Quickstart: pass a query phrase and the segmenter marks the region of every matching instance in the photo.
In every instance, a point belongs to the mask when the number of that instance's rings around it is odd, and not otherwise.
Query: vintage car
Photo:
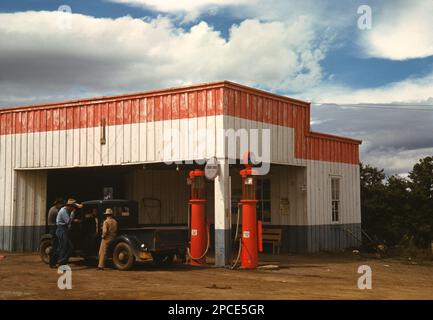
[[[181,226],[160,226],[140,225],[138,221],[138,205],[137,201],[121,200],[94,200],[83,202],[83,208],[76,213],[77,222],[72,223],[70,234],[74,250],[73,256],[81,257],[87,260],[97,259],[102,231],[102,224],[104,220],[104,212],[107,207],[112,209],[119,228],[116,238],[110,242],[107,256],[112,259],[114,266],[120,270],[130,270],[136,261],[152,260],[157,264],[170,264],[176,255],[182,260],[186,260],[186,253],[188,242],[188,234],[187,227]],[[39,249],[41,260],[45,263],[49,263],[49,256],[52,249],[53,235],[48,232],[41,237]]]

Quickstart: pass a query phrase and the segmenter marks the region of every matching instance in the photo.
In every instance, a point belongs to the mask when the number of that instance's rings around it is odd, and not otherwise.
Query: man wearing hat
[[[55,235],[56,229],[56,219],[59,211],[63,206],[65,201],[61,198],[56,198],[48,212],[47,225],[48,223],[50,234]]]
[[[62,198],[56,198],[56,199],[53,203],[52,207],[50,208],[48,212],[47,223],[49,228],[49,232],[52,236],[53,239],[52,244],[52,249],[50,253],[50,261],[49,263],[50,267],[55,267],[55,266],[57,262],[57,254],[58,240],[56,236],[56,219],[60,208],[63,206],[64,202]]]
[[[105,266],[106,254],[109,243],[115,238],[117,234],[118,226],[117,221],[113,217],[113,211],[111,208],[107,208],[103,215],[107,218],[106,219],[103,224],[102,231],[102,240],[100,245],[98,269],[103,270]]]
[[[60,265],[64,265],[68,264],[69,258],[72,252],[72,244],[70,240],[70,229],[72,222],[77,220],[74,217],[74,213],[77,208],[82,208],[82,205],[77,203],[75,199],[68,199],[65,206],[61,208],[57,216],[56,221],[57,228],[56,231],[56,235],[58,239],[58,251],[57,249],[58,263]]]

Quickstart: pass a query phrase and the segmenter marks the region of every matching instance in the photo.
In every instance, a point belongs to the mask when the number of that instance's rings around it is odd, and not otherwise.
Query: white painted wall
[[[14,168],[22,169],[62,168],[69,167],[87,167],[103,165],[112,165],[183,160],[191,160],[204,158],[209,158],[213,156],[223,157],[223,138],[216,135],[217,130],[223,128],[223,116],[211,116],[197,118],[170,120],[111,126],[106,126],[106,145],[100,145],[101,127],[30,133],[2,136],[2,139],[15,139],[13,146],[16,156],[12,160]],[[180,132],[179,142],[180,146],[179,150],[165,157],[164,150],[164,132],[174,129]],[[197,133],[197,129],[209,129],[209,131],[204,130],[205,135],[200,137]],[[171,140],[173,145],[178,141]],[[200,152],[203,147],[204,153]]]
[[[171,120],[114,126],[107,126],[107,144],[100,145],[101,128],[91,128],[0,136],[0,224],[4,226],[17,225],[44,224],[42,211],[42,196],[46,190],[46,175],[42,171],[18,174],[13,169],[41,169],[160,162],[166,160],[190,160],[201,158],[199,151],[199,143],[204,143],[206,159],[212,156],[223,158],[226,145],[222,136],[217,135],[217,130],[223,128],[244,129],[257,128],[270,128],[272,148],[271,162],[278,164],[285,164],[293,167],[278,168],[277,173],[272,172],[273,205],[272,210],[272,224],[289,225],[318,225],[331,223],[330,175],[341,175],[342,207],[341,223],[361,223],[360,210],[359,167],[355,165],[298,159],[294,158],[294,129],[226,116],[210,116],[198,118]],[[164,201],[163,218],[164,223],[186,223],[186,205],[187,191],[185,183],[186,177],[173,172],[148,173],[144,172],[131,177],[132,184],[131,197],[138,200],[147,195],[157,195]],[[181,133],[179,154],[171,154],[168,158],[164,158],[163,130],[180,128]],[[283,197],[290,197],[290,216],[279,215],[279,199]],[[210,140],[216,143],[206,143],[208,137],[199,137],[196,131],[201,128],[210,128]],[[209,197],[208,212],[214,212],[213,197]],[[305,180],[307,191],[301,191],[300,185]],[[33,211],[25,211],[23,207],[38,207]],[[9,243],[10,239],[3,239],[3,243]],[[212,213],[208,221],[213,222]],[[213,186],[210,191],[213,196],[214,192]],[[173,198],[168,194],[175,194]]]
[[[359,165],[336,163],[321,161],[315,161],[309,160],[307,167],[308,205],[308,222],[310,225],[331,224],[331,177],[335,176],[340,178],[340,201],[341,205],[340,224],[346,224],[361,223],[360,194],[360,185],[359,180],[360,178]]]

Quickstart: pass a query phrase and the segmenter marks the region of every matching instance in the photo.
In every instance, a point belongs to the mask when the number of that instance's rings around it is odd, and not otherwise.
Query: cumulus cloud
[[[363,161],[366,163],[374,164],[376,167],[385,169],[385,173],[389,175],[397,174],[405,177],[409,171],[411,171],[415,163],[417,163],[419,159],[421,159],[427,156],[432,156],[433,153],[431,148],[424,148],[426,149],[406,150],[393,149],[389,150],[376,150],[365,154]]]
[[[306,90],[304,93],[297,95],[300,97],[311,101],[324,103],[325,102],[344,104],[361,103],[398,103],[415,104],[433,98],[433,70],[426,75],[421,77],[412,77],[396,82],[373,88],[354,89],[343,85],[330,85],[324,84],[320,86]]]
[[[202,13],[206,12],[214,14],[220,7],[239,6],[247,5],[249,6],[254,5],[259,0],[185,0],[181,1],[177,0],[109,0],[109,1],[128,5],[141,7],[166,13],[180,14],[184,16],[184,22],[194,21]]]
[[[237,25],[232,26],[227,40],[205,22],[199,22],[187,30],[175,26],[168,17],[159,17],[153,20],[124,17],[116,19],[98,18],[77,14],[68,14],[57,12],[22,12],[0,15],[0,69],[0,105],[17,104],[31,99],[38,100],[55,96],[57,91],[62,96],[96,93],[104,94],[124,92],[204,81],[228,79],[274,90],[300,90],[319,82],[321,78],[320,62],[326,50],[326,43],[319,41],[307,16],[300,16],[289,23],[277,22],[264,22],[254,19],[248,19]],[[71,19],[66,24],[62,19]]]
[[[292,96],[315,102],[329,102],[342,104],[314,106],[312,112],[314,130],[364,139],[361,149],[362,160],[397,173],[407,172],[418,158],[432,153],[433,113],[396,110],[353,108],[343,104],[372,103],[433,104],[433,71],[422,77],[408,79],[376,88],[355,89],[341,85],[330,85],[324,80],[320,63],[332,46],[339,45],[334,40],[336,30],[356,20],[356,9],[352,15],[339,18],[338,10],[328,12],[324,2],[268,0],[255,7],[243,4],[242,11],[235,10],[243,22],[230,27],[226,38],[206,22],[196,21],[189,29],[178,27],[171,18],[162,16],[154,19],[135,19],[128,17],[113,19],[96,18],[84,15],[55,12],[0,13],[0,106],[27,104],[146,90],[197,82],[227,79],[273,91],[290,92]],[[160,6],[158,11],[177,12],[180,2],[168,1],[145,1]],[[184,2],[194,10],[202,11],[214,1]],[[393,58],[392,53],[382,51],[370,51],[371,55]],[[371,36],[382,21],[375,19],[373,30],[359,34]],[[225,1],[225,5],[242,5],[242,1]],[[366,48],[371,49],[376,47],[372,41]]]
[[[362,32],[360,39],[360,44],[368,56],[398,60],[427,57],[433,55],[433,1],[425,0],[423,1],[390,1],[384,6],[376,10],[373,6],[373,26],[371,30]]]
[[[407,173],[418,159],[433,154],[433,99],[423,101],[422,106],[411,104],[379,106],[369,105],[362,105],[357,107],[353,105],[348,106],[331,104],[313,105],[312,110],[312,127],[315,131],[332,133],[364,140],[361,146],[361,161],[386,169],[387,173]],[[425,109],[426,111],[416,109]]]

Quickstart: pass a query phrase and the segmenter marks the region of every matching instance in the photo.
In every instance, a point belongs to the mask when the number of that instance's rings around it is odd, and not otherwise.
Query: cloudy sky
[[[365,0],[150,0],[44,0],[1,0],[0,5],[0,106],[12,106],[129,92],[226,79],[312,102],[312,130],[362,138],[361,161],[383,168],[390,174],[406,174],[419,158],[433,154],[433,18],[433,0],[404,1],[400,0],[369,1]],[[372,26],[366,29],[359,28],[358,21],[366,11],[357,11],[362,4],[371,7]]]

